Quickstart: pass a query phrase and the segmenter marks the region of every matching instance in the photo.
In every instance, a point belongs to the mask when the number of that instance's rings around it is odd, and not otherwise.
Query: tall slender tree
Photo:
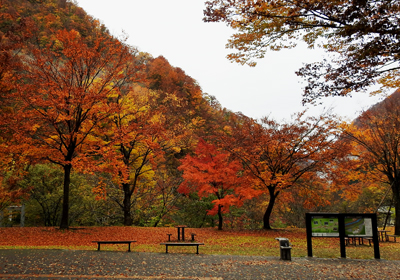
[[[157,93],[137,85],[127,92],[117,98],[116,102],[120,108],[119,112],[113,114],[108,125],[98,129],[96,134],[107,143],[104,150],[102,164],[107,169],[113,173],[123,194],[122,199],[114,198],[123,211],[124,219],[123,224],[130,227],[134,222],[132,213],[132,209],[138,200],[144,199],[144,195],[150,195],[152,189],[155,183],[153,176],[159,162],[163,160],[164,152],[162,146],[168,141],[174,141],[167,139],[164,125],[163,106],[157,102]]]

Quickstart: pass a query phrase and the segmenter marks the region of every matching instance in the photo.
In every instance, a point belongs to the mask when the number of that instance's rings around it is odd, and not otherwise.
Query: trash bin
[[[277,237],[279,238],[274,238],[279,241],[280,251],[280,259],[283,260],[291,260],[291,247],[289,241],[289,239],[287,238]]]

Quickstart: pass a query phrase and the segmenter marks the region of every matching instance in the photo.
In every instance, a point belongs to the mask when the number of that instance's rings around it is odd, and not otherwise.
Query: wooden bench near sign
[[[369,246],[371,246],[373,241],[373,239],[372,237],[360,236],[347,236],[349,237],[345,237],[345,240],[346,246],[352,245],[357,246],[357,242],[358,244],[359,245],[364,245],[364,241],[367,241]]]
[[[396,242],[396,238],[400,238],[400,236],[398,235],[386,234],[386,241],[389,242],[391,237],[392,239],[393,237],[393,242]]]

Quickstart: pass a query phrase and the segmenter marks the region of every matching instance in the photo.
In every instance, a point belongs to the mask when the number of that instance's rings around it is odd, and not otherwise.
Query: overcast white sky
[[[319,61],[322,56],[322,51],[306,49],[303,45],[294,49],[268,53],[264,59],[258,61],[258,65],[252,68],[229,62],[225,57],[231,51],[224,48],[233,31],[222,23],[203,23],[204,0],[75,0],[89,15],[98,19],[107,26],[113,35],[121,35],[123,31],[129,36],[128,43],[141,51],[149,53],[154,57],[161,55],[167,59],[172,66],[179,67],[198,82],[204,92],[214,96],[218,99],[222,106],[235,112],[241,112],[249,117],[258,118],[265,116],[270,116],[278,120],[289,119],[292,114],[306,109],[301,104],[303,83],[301,79],[296,76],[295,72],[305,63]],[[335,113],[349,120],[355,118],[360,111],[379,101],[377,97],[372,98],[367,94],[355,93],[352,98],[337,98],[323,99],[323,105],[318,107],[310,106],[309,114],[319,114],[326,107],[333,107]]]

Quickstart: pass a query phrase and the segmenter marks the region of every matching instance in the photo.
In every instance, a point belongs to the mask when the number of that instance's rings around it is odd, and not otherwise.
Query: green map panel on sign
[[[339,236],[338,218],[325,217],[321,217],[317,216],[312,218],[312,236]]]

